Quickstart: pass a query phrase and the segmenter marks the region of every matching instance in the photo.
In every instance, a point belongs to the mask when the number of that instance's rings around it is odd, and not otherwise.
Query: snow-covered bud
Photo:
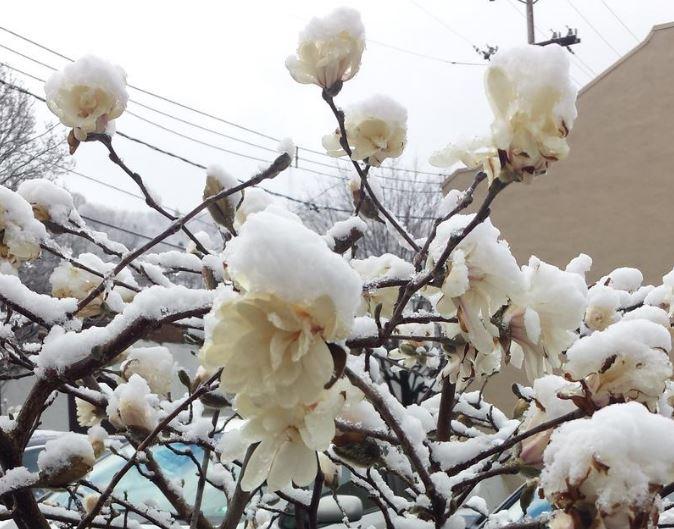
[[[377,167],[387,158],[398,158],[402,153],[406,144],[407,122],[407,110],[391,98],[381,95],[375,95],[347,109],[345,113],[345,127],[352,160],[362,160],[371,165]],[[341,142],[341,131],[337,130],[332,134],[324,136],[322,142],[329,156],[340,157],[346,154]]]
[[[588,305],[585,314],[584,320],[585,324],[590,330],[597,331],[604,330],[618,319],[617,309],[620,307],[620,297],[619,292],[610,287],[605,286],[601,284],[597,284],[588,291]]]
[[[175,362],[173,356],[168,348],[161,346],[155,347],[146,347],[129,349],[127,357],[120,367],[121,373],[123,378],[128,381],[133,374],[137,374],[144,378],[149,386],[152,393],[164,395],[170,391],[174,372],[175,372]]]
[[[100,457],[105,451],[105,441],[108,436],[107,432],[104,428],[99,425],[95,425],[88,429],[87,436],[94,452],[96,458]]]
[[[104,133],[110,121],[119,117],[125,110],[128,99],[126,88],[126,74],[121,68],[94,56],[89,55],[83,57],[51,75],[45,85],[45,93],[48,107],[66,127],[72,127],[76,140],[85,141],[88,133]]]
[[[134,374],[130,378],[128,382],[118,385],[109,401],[106,411],[109,420],[116,428],[136,430],[142,433],[148,433],[155,428],[158,422],[157,412],[154,406],[157,396],[152,394],[147,383],[141,376]]]
[[[313,18],[300,35],[296,56],[291,56],[286,59],[286,67],[295,81],[304,84],[316,84],[332,95],[336,95],[344,82],[355,76],[359,69],[363,52],[365,48],[365,32],[358,11],[348,8],[339,8],[323,18]]]
[[[41,483],[47,487],[63,487],[83,477],[92,469],[95,462],[95,457],[93,449],[86,436],[68,432],[56,438],[47,442],[44,449],[38,456],[38,466]]]
[[[492,126],[493,142],[500,152],[502,170],[499,177],[507,181],[530,181],[534,175],[546,173],[550,163],[565,158],[569,150],[566,138],[576,117],[575,103],[577,89],[572,85],[569,75],[569,57],[564,49],[556,45],[542,47],[530,45],[500,52],[495,55],[488,68],[485,77],[486,92],[494,115]]]
[[[580,419],[564,424],[554,432],[544,455],[545,466],[541,475],[541,488],[555,506],[585,523],[571,526],[575,529],[587,527],[604,527],[608,529],[647,529],[653,521],[652,516],[657,514],[655,498],[659,488],[674,481],[674,446],[666,441],[674,437],[674,423],[671,419],[650,413],[641,403],[614,404],[598,411],[590,419]]]
[[[90,513],[94,508],[98,502],[100,497],[99,493],[90,493],[85,496],[82,502],[82,505],[86,513]]]
[[[207,205],[208,210],[215,222],[227,228],[230,232],[234,233],[234,221],[237,205],[241,202],[242,196],[242,192],[238,191]],[[239,184],[237,180],[219,166],[215,165],[211,165],[207,171],[207,176],[203,194],[204,200],[225,190],[233,188]]]
[[[671,346],[670,330],[657,323],[645,319],[621,320],[602,331],[598,331],[575,342],[566,353],[567,361],[563,367],[569,379],[584,381],[595,405],[603,406],[611,402],[619,402],[635,400],[653,408],[666,387],[665,383],[672,375],[672,365],[668,356]]]
[[[357,241],[361,239],[363,235],[367,232],[367,226],[361,218],[357,217],[350,217],[342,221],[338,221],[325,233],[324,238],[332,250],[339,254],[343,254],[353,247]]]
[[[319,467],[324,477],[324,482],[327,487],[333,490],[340,486],[341,470],[341,465],[336,464],[322,452],[318,452],[318,459]]]
[[[64,225],[70,221],[80,224],[81,219],[75,208],[72,196],[67,190],[45,179],[37,178],[22,182],[17,189],[17,193],[23,197],[32,207],[35,218],[42,222],[50,222],[54,224]],[[52,225],[49,229],[53,229]]]
[[[371,256],[362,260],[353,259],[350,263],[353,269],[358,273],[365,283],[373,283],[399,279],[408,280],[414,275],[415,270],[412,264],[392,254],[387,253],[380,256]],[[375,288],[364,293],[361,309],[373,315],[377,306],[382,304],[381,315],[387,318],[391,316],[398,294],[398,287],[392,285],[391,287]]]
[[[30,204],[20,195],[0,185],[0,257],[16,267],[25,261],[33,260],[40,255],[40,243],[47,235],[44,227],[34,216]]]

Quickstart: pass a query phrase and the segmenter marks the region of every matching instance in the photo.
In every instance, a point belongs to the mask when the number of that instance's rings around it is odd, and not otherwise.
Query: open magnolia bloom
[[[365,31],[358,11],[348,8],[339,8],[323,18],[313,18],[300,35],[296,56],[291,56],[286,59],[286,67],[295,81],[304,84],[315,84],[327,90],[341,88],[341,83],[354,77],[359,70],[362,56],[365,46]]]
[[[491,318],[497,310],[522,289],[522,276],[506,242],[499,239],[500,231],[492,225],[491,220],[487,219],[472,230],[452,252],[447,262],[447,272],[441,288],[442,296],[437,304],[437,309],[441,314],[449,316],[457,314],[462,330],[467,334],[467,340],[471,343],[483,354],[489,354],[493,351],[498,333],[497,327],[491,322]],[[474,215],[456,215],[438,226],[437,234],[429,249],[429,266],[433,266],[444,250],[450,237],[461,232],[472,219]]]
[[[102,282],[103,278],[63,260],[53,271],[49,278],[52,289],[52,296],[59,298],[75,298],[79,300],[85,299],[90,292]],[[99,295],[78,313],[82,317],[91,317],[101,314],[105,305],[116,312],[120,312],[123,304],[132,300],[135,295],[134,291],[124,287],[116,286],[110,291]],[[98,256],[90,253],[82,253],[77,258],[78,262],[91,269],[105,275],[114,268],[114,263],[103,262]],[[115,277],[129,286],[138,286],[130,270],[124,269]]]
[[[647,319],[628,319],[617,322],[603,331],[598,331],[575,342],[566,353],[567,360],[564,367],[567,377],[574,380],[582,380],[595,406],[603,406],[611,402],[620,402],[634,400],[654,408],[665,387],[666,381],[672,377],[672,365],[668,357],[671,347],[671,336],[668,328]]]
[[[449,168],[454,166],[459,163],[469,169],[482,170],[487,174],[489,182],[498,177],[500,173],[500,163],[498,151],[489,138],[473,138],[473,139],[461,142],[451,143],[444,148],[433,153],[429,160],[429,164],[442,168]]]
[[[572,85],[569,74],[569,60],[566,51],[557,45],[543,46],[530,45],[499,52],[493,57],[485,75],[486,92],[494,115],[492,131],[494,145],[501,151],[501,178],[507,181],[522,180],[528,181],[535,175],[545,173],[550,163],[565,158],[569,150],[566,138],[573,125],[576,115],[575,103],[577,89]]]
[[[617,310],[620,306],[620,296],[619,292],[612,288],[601,284],[597,284],[588,290],[588,304],[584,318],[584,322],[588,329],[595,331],[600,331],[605,329],[610,325],[618,320],[619,316]]]
[[[358,273],[365,283],[375,283],[398,279],[407,280],[415,273],[414,266],[410,263],[392,254],[387,253],[380,256],[371,256],[361,260],[355,259],[350,261],[351,266]],[[384,317],[390,317],[400,289],[396,286],[379,288],[372,288],[363,293],[362,310],[373,315],[377,305],[382,304],[381,314]]]
[[[541,488],[556,507],[570,514],[573,522],[567,529],[580,529],[592,527],[611,529],[643,529],[656,526],[658,510],[655,501],[659,490],[674,480],[674,445],[666,441],[674,437],[674,422],[670,419],[651,413],[639,403],[613,404],[598,411],[590,419],[579,419],[562,425],[554,433],[544,455],[545,466],[541,475]]]
[[[525,412],[520,430],[527,431],[540,425],[574,411],[576,407],[571,400],[563,398],[566,393],[577,389],[579,384],[570,382],[559,376],[553,375],[547,375],[534,380],[532,400],[528,408]],[[542,468],[544,451],[554,430],[548,429],[534,435],[522,441],[520,448],[520,458],[525,464]]]
[[[339,337],[334,306],[328,297],[319,298],[309,305],[291,304],[275,296],[260,294],[247,294],[243,296],[233,296],[218,307],[212,314],[213,324],[201,355],[202,362],[206,365],[224,367],[221,378],[224,391],[244,394],[259,398],[279,399],[279,405],[289,407],[312,402],[332,376],[333,360],[326,341],[333,341]]]
[[[128,429],[135,430],[146,434],[153,430],[158,424],[158,413],[157,409],[158,399],[151,391],[146,381],[139,374],[133,374],[127,382],[118,385],[109,399],[106,411],[110,423],[120,430]]]
[[[522,267],[522,275],[524,282],[524,289],[513,297],[513,302],[503,315],[503,325],[508,331],[508,335],[511,340],[510,349],[511,358],[516,367],[521,367],[523,362],[528,378],[532,380],[562,365],[560,356],[577,338],[577,330],[582,321],[587,302],[587,288],[585,282],[579,275],[563,271],[532,256],[528,265]]]
[[[72,127],[75,137],[83,142],[89,133],[105,133],[109,122],[121,116],[127,106],[128,96],[126,89],[126,74],[121,68],[94,56],[89,55],[83,57],[51,75],[45,85],[46,102],[49,108],[65,126]]]
[[[47,235],[45,228],[34,216],[30,204],[17,193],[3,186],[0,186],[0,257],[12,266],[17,267],[23,262],[37,258],[41,253],[40,244]]]
[[[225,254],[229,275],[244,292],[242,296],[224,288],[219,303],[215,303],[206,325],[206,340],[202,352],[202,361],[207,366],[224,368],[221,379],[224,390],[256,397],[267,397],[286,407],[313,402],[332,375],[333,361],[327,343],[343,340],[348,336],[361,295],[362,281],[342,258],[330,251],[322,237],[303,226],[299,220],[263,211],[250,215],[241,228],[239,234],[229,242]]]
[[[248,491],[254,490],[266,480],[269,490],[276,491],[293,483],[298,486],[306,486],[313,482],[318,468],[316,452],[327,450],[335,434],[335,418],[344,404],[344,394],[334,385],[330,390],[323,390],[312,404],[295,406],[291,408],[279,406],[278,402],[254,399],[242,394],[237,396],[234,406],[238,413],[245,421],[241,428],[224,433],[219,445],[223,462],[242,458],[249,446],[259,443],[253,450],[241,480],[242,489]]]
[[[407,120],[407,110],[390,98],[382,95],[375,95],[345,110],[345,127],[352,160],[362,160],[371,165],[377,167],[387,158],[398,158],[402,153],[406,144]],[[322,142],[329,156],[340,157],[346,154],[341,143],[341,134],[338,129],[334,134],[324,136]]]
[[[442,372],[442,377],[448,377],[450,382],[454,384],[457,391],[463,391],[472,383],[479,385],[483,384],[487,379],[500,371],[502,353],[498,348],[494,347],[490,352],[486,353],[480,351],[470,344],[463,344],[455,347],[453,352],[449,354],[448,361]],[[460,333],[460,329],[458,325],[450,324],[446,327],[456,327],[456,334]]]

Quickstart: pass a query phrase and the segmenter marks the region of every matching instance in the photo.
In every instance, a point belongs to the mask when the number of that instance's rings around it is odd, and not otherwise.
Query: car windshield
[[[164,446],[158,446],[151,450],[154,458],[168,480],[174,483],[179,483],[183,497],[190,503],[194,503],[198,481],[197,467],[189,456],[179,454]],[[141,474],[137,468],[133,467],[127,472],[114,489],[114,495],[119,498],[124,498],[124,493],[128,493],[129,501],[136,505],[144,503],[158,509],[174,513],[174,509],[158,488],[148,479]],[[202,504],[202,511],[205,517],[216,523],[224,518],[226,510],[226,499],[223,492],[214,487],[207,482],[204,489]],[[97,463],[87,479],[99,488],[105,488],[116,472],[126,463],[121,457],[110,455]],[[67,492],[58,492],[48,498],[49,502],[68,508],[72,507],[72,500]],[[200,446],[173,444],[173,449],[180,452],[189,451],[198,462],[203,458],[203,450]],[[78,491],[84,495],[94,491],[82,485]],[[131,455],[132,449],[128,446],[121,451],[124,455]],[[140,465],[143,473],[149,472],[145,465]]]

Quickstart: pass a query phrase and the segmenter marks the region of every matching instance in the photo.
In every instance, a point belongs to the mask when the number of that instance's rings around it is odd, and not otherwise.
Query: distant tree
[[[22,181],[37,178],[52,178],[64,172],[70,164],[62,136],[54,131],[56,125],[48,125],[41,131],[33,111],[33,106],[30,96],[17,90],[10,85],[17,85],[16,81],[8,72],[6,68],[0,67],[0,184],[14,190]]]

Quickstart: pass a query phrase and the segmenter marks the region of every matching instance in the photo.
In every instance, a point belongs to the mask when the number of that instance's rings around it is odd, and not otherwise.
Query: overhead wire
[[[570,6],[586,23],[590,27],[594,33],[598,35],[603,42],[620,58],[623,54],[617,50],[603,35],[594,25],[571,1],[572,0],[567,0],[567,2]]]
[[[600,0],[606,8],[613,16],[634,39],[639,44],[640,40],[636,35],[629,27],[617,14],[607,3],[605,0]]]

